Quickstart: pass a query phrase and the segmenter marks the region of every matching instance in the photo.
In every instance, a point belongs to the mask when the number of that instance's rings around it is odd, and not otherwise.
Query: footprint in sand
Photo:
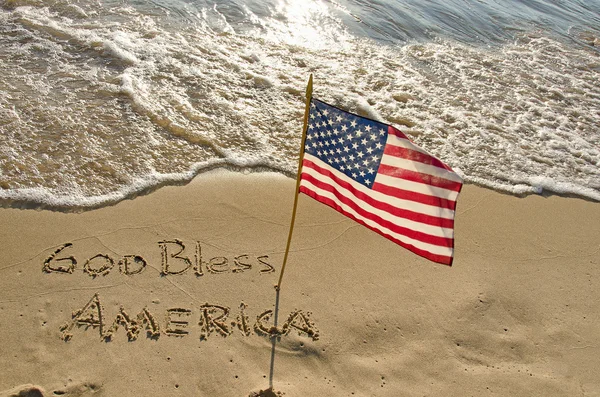
[[[101,386],[97,384],[88,382],[84,382],[80,383],[71,383],[63,388],[57,389],[52,392],[52,394],[49,394],[45,397],[55,396],[70,397],[89,396],[94,394],[100,391]]]
[[[248,396],[251,397],[280,397],[284,396],[284,393],[269,388],[265,390],[261,390],[257,392],[253,392]]]
[[[85,382],[83,383],[78,383],[70,384],[63,388],[57,389],[52,392],[47,392],[41,387],[36,385],[28,384],[21,385],[9,390],[0,391],[0,397],[47,397],[56,396],[71,397],[88,396],[94,394],[100,390],[100,385],[92,383]]]
[[[45,395],[43,388],[35,385],[28,384],[24,384],[16,387],[10,390],[0,391],[0,397],[44,397]]]

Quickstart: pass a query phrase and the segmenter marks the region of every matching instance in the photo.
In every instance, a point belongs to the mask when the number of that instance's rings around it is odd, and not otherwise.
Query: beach
[[[150,0],[0,0],[0,397],[99,396],[392,396],[600,396],[600,84],[600,1],[488,0],[469,2],[386,0]],[[441,264],[432,263],[301,193],[285,274],[278,290],[292,213],[302,132],[306,132],[304,190]],[[304,114],[310,77],[314,111]],[[329,180],[349,193],[333,192]],[[313,121],[302,131],[303,116]]]
[[[292,210],[295,180],[275,173],[240,173],[220,169],[199,175],[186,185],[168,187],[102,208],[78,212],[0,208],[0,272],[0,337],[2,341],[0,396],[88,396],[143,395],[246,396],[270,386],[286,396],[576,396],[599,396],[600,303],[600,208],[597,203],[576,198],[532,195],[518,198],[474,185],[465,185],[457,204],[455,261],[452,267],[428,262],[305,195],[300,195],[295,231],[277,306],[278,324],[274,330],[276,291]],[[277,332],[274,354],[269,332]]]

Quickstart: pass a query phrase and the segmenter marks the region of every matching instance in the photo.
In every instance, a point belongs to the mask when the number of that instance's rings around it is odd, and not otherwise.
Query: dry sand
[[[273,369],[273,389],[290,396],[600,396],[600,205],[578,199],[534,196],[517,198],[469,185],[461,193],[456,221],[456,254],[453,268],[427,262],[304,195],[300,197],[296,231],[281,293],[278,315],[278,338]],[[246,396],[270,385],[272,344],[264,333],[272,327],[275,289],[288,231],[295,181],[275,174],[243,175],[221,171],[200,176],[187,186],[171,187],[109,207],[77,214],[0,208],[0,341],[0,396]]]

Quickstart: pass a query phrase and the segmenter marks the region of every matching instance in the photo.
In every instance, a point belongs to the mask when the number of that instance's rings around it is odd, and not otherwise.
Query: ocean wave
[[[260,14],[240,5],[235,12],[245,16],[245,29],[239,29],[228,11],[208,6],[196,13],[184,4],[177,15],[186,15],[184,20],[171,17],[168,8],[139,9],[118,3],[108,6],[79,2],[76,10],[66,0],[49,3],[30,0],[0,2],[0,51],[5,54],[0,63],[0,119],[0,199],[7,203],[30,203],[53,207],[94,207],[115,202],[162,185],[187,181],[205,170],[217,166],[274,170],[291,175],[295,173],[303,110],[304,85],[310,72],[315,75],[315,96],[353,112],[393,124],[405,131],[415,142],[459,171],[468,181],[515,194],[551,192],[600,200],[600,86],[600,58],[593,45],[594,33],[580,34],[582,44],[566,41],[540,30],[521,33],[501,45],[477,46],[444,39],[389,44],[354,35],[338,15],[356,12],[317,0],[304,7],[286,3]],[[231,28],[216,21],[224,19]]]

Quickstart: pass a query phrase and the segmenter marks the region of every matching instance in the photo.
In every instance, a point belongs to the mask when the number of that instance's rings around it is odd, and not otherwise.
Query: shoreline
[[[162,182],[144,187],[139,189],[127,188],[123,191],[113,193],[102,196],[93,196],[85,199],[94,203],[89,205],[79,204],[63,204],[67,202],[72,202],[73,198],[47,198],[42,201],[35,201],[26,199],[0,198],[0,209],[43,210],[66,213],[81,213],[118,205],[123,202],[154,194],[162,189],[172,187],[183,187],[193,183],[199,178],[212,177],[219,174],[224,175],[232,173],[243,176],[252,175],[275,176],[281,176],[295,180],[297,174],[262,166],[258,167],[249,167],[218,164],[205,166],[200,170],[193,172],[191,179],[184,178],[178,179],[166,179]],[[492,187],[484,183],[472,182],[464,182],[465,186],[472,186],[495,192],[499,194],[522,199],[532,196],[539,196],[545,198],[556,197],[570,199],[577,199],[592,203],[600,202],[589,196],[567,192],[558,192],[540,187],[536,188],[531,186],[519,190],[518,194],[505,189]]]
[[[598,346],[600,341],[600,231],[597,225],[600,209],[596,203],[553,196],[516,197],[466,184],[459,198],[456,220],[456,249],[454,265],[449,268],[418,257],[303,194],[300,198],[295,231],[281,293],[278,327],[288,326],[276,345],[273,379],[274,388],[287,396],[306,395],[473,395],[526,396],[541,393],[552,396],[600,393]],[[273,325],[274,291],[287,238],[295,181],[280,174],[242,174],[224,171],[207,174],[183,186],[169,186],[115,205],[77,213],[0,208],[2,256],[0,262],[0,333],[5,360],[1,369],[0,397],[23,385],[37,385],[46,397],[56,392],[67,396],[152,394],[171,395],[246,395],[269,386],[271,342],[260,330]],[[126,326],[141,313],[139,333]],[[159,329],[153,337],[149,317],[156,319]],[[101,310],[87,306],[96,297]],[[72,335],[64,341],[65,330]]]

